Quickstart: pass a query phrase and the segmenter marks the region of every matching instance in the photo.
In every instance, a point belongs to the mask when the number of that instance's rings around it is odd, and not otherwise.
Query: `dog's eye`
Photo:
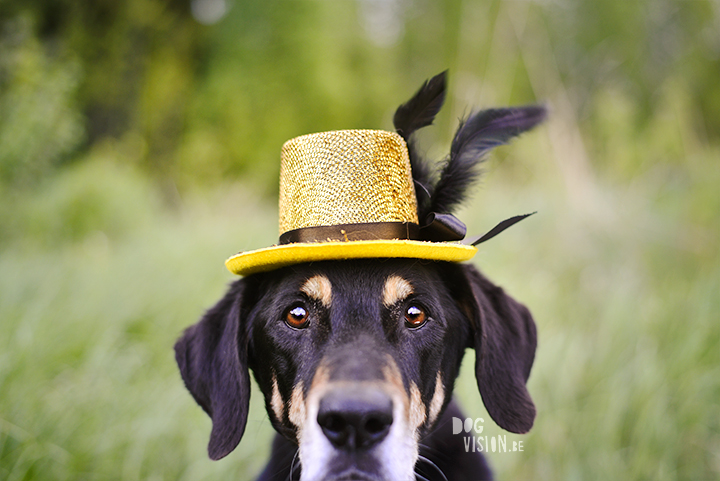
[[[287,310],[285,317],[285,323],[289,326],[296,329],[300,329],[306,327],[308,323],[309,314],[306,308],[301,305],[296,305]]]
[[[412,305],[407,308],[405,315],[405,323],[406,327],[411,328],[416,328],[420,327],[426,323],[427,317],[425,310],[423,308],[416,305]]]

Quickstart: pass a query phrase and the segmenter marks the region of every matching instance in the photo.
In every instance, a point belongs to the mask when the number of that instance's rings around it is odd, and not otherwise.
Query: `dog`
[[[376,257],[320,260],[285,265],[250,274],[232,283],[224,297],[193,326],[187,329],[175,345],[176,359],[187,390],[213,420],[208,450],[211,459],[226,457],[241,441],[248,415],[251,371],[263,396],[270,421],[276,431],[269,461],[258,480],[347,481],[476,480],[493,478],[481,452],[466,452],[463,437],[452,433],[452,417],[464,418],[451,393],[466,349],[474,349],[477,385],[487,412],[500,427],[515,433],[525,433],[533,426],[536,410],[526,386],[536,352],[536,327],[529,310],[469,264],[438,260]],[[537,124],[545,114],[542,107],[508,115],[490,115],[505,131],[502,135],[476,120],[488,111],[473,115],[461,126],[439,180],[431,183],[410,141],[410,159],[419,213],[449,212],[450,205],[458,202],[472,175],[470,166],[449,165],[470,148],[476,165],[484,151]],[[412,100],[400,108],[394,124],[407,140],[417,127],[431,124],[445,91],[445,72],[425,83]],[[402,109],[423,111],[425,119],[420,121],[403,121]],[[473,128],[472,141],[462,138],[462,128]],[[442,178],[454,169],[460,178]],[[432,199],[446,188],[444,201]],[[532,121],[521,121],[532,113]]]

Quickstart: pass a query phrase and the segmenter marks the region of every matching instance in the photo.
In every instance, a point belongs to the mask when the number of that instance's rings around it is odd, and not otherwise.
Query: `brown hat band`
[[[426,220],[426,224],[421,226],[413,222],[391,222],[353,223],[328,226],[321,226],[305,227],[287,231],[280,236],[279,244],[306,243],[337,241],[344,242],[354,241],[399,239],[406,240],[419,240],[437,242],[462,240],[465,236],[466,230],[463,223],[450,214],[438,214],[432,213]]]
[[[329,226],[321,226],[298,228],[284,233],[280,236],[279,244],[304,243],[339,241],[357,241],[391,239],[418,239],[419,226],[415,223],[409,222],[377,222],[375,223],[366,223],[344,224]]]

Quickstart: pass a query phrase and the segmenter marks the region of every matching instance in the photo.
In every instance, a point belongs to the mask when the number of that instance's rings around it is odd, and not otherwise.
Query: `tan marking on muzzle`
[[[411,382],[410,391],[410,404],[408,412],[408,421],[413,430],[417,430],[423,423],[426,419],[426,408],[422,401],[421,394],[417,385],[413,382]]]
[[[311,390],[324,389],[327,384],[328,384],[330,375],[329,369],[321,363],[321,364],[317,369],[312,381]]]
[[[386,356],[387,363],[382,369],[383,374],[386,382],[387,382],[394,387],[399,391],[404,392],[404,386],[401,373],[398,367],[393,358],[389,355]]]
[[[404,384],[402,379],[402,375],[397,365],[392,357],[389,354],[386,358],[388,363],[383,367],[382,371],[386,382],[391,388],[395,392],[394,399],[402,404],[403,411],[407,416],[409,412],[409,399],[404,387]]]
[[[436,383],[434,393],[430,403],[429,410],[429,415],[428,419],[430,424],[434,423],[437,418],[444,403],[445,397],[445,392],[442,380],[442,375],[438,372],[436,378]]]
[[[411,295],[414,291],[412,285],[406,280],[396,275],[389,276],[385,283],[383,293],[383,303],[388,307],[392,306]]]
[[[401,398],[404,405],[404,412],[406,413],[408,424],[412,431],[416,431],[426,419],[426,408],[422,401],[420,390],[414,382],[410,382],[410,397],[406,393],[399,368],[392,357],[388,356],[388,363],[383,369],[383,371],[386,381],[401,393]]]
[[[288,418],[291,423],[295,425],[298,429],[302,429],[305,420],[306,414],[305,401],[303,392],[304,388],[304,384],[301,380],[293,389],[291,397],[289,410],[288,413]]]
[[[329,370],[324,366],[320,365],[317,369],[314,376],[306,398],[303,393],[304,389],[304,383],[300,380],[293,390],[291,398],[288,416],[289,420],[301,431],[307,416],[307,405],[308,399],[325,390],[328,384],[329,376]]]
[[[279,389],[277,379],[275,374],[273,372],[272,379],[272,387],[271,406],[276,417],[278,421],[282,421],[284,413],[284,406],[282,398]]]
[[[326,308],[330,307],[332,300],[332,285],[328,278],[323,275],[316,275],[306,280],[300,290],[312,299],[319,301]]]

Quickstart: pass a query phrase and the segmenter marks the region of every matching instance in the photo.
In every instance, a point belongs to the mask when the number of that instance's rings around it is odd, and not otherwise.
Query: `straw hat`
[[[232,272],[242,276],[304,262],[365,258],[410,258],[457,262],[469,260],[477,251],[476,247],[449,241],[462,239],[465,234],[464,225],[451,216],[436,215],[420,226],[416,197],[406,141],[397,133],[375,130],[343,130],[304,135],[284,143],[281,155],[279,211],[279,243],[269,247],[237,254],[227,259],[226,266]]]

